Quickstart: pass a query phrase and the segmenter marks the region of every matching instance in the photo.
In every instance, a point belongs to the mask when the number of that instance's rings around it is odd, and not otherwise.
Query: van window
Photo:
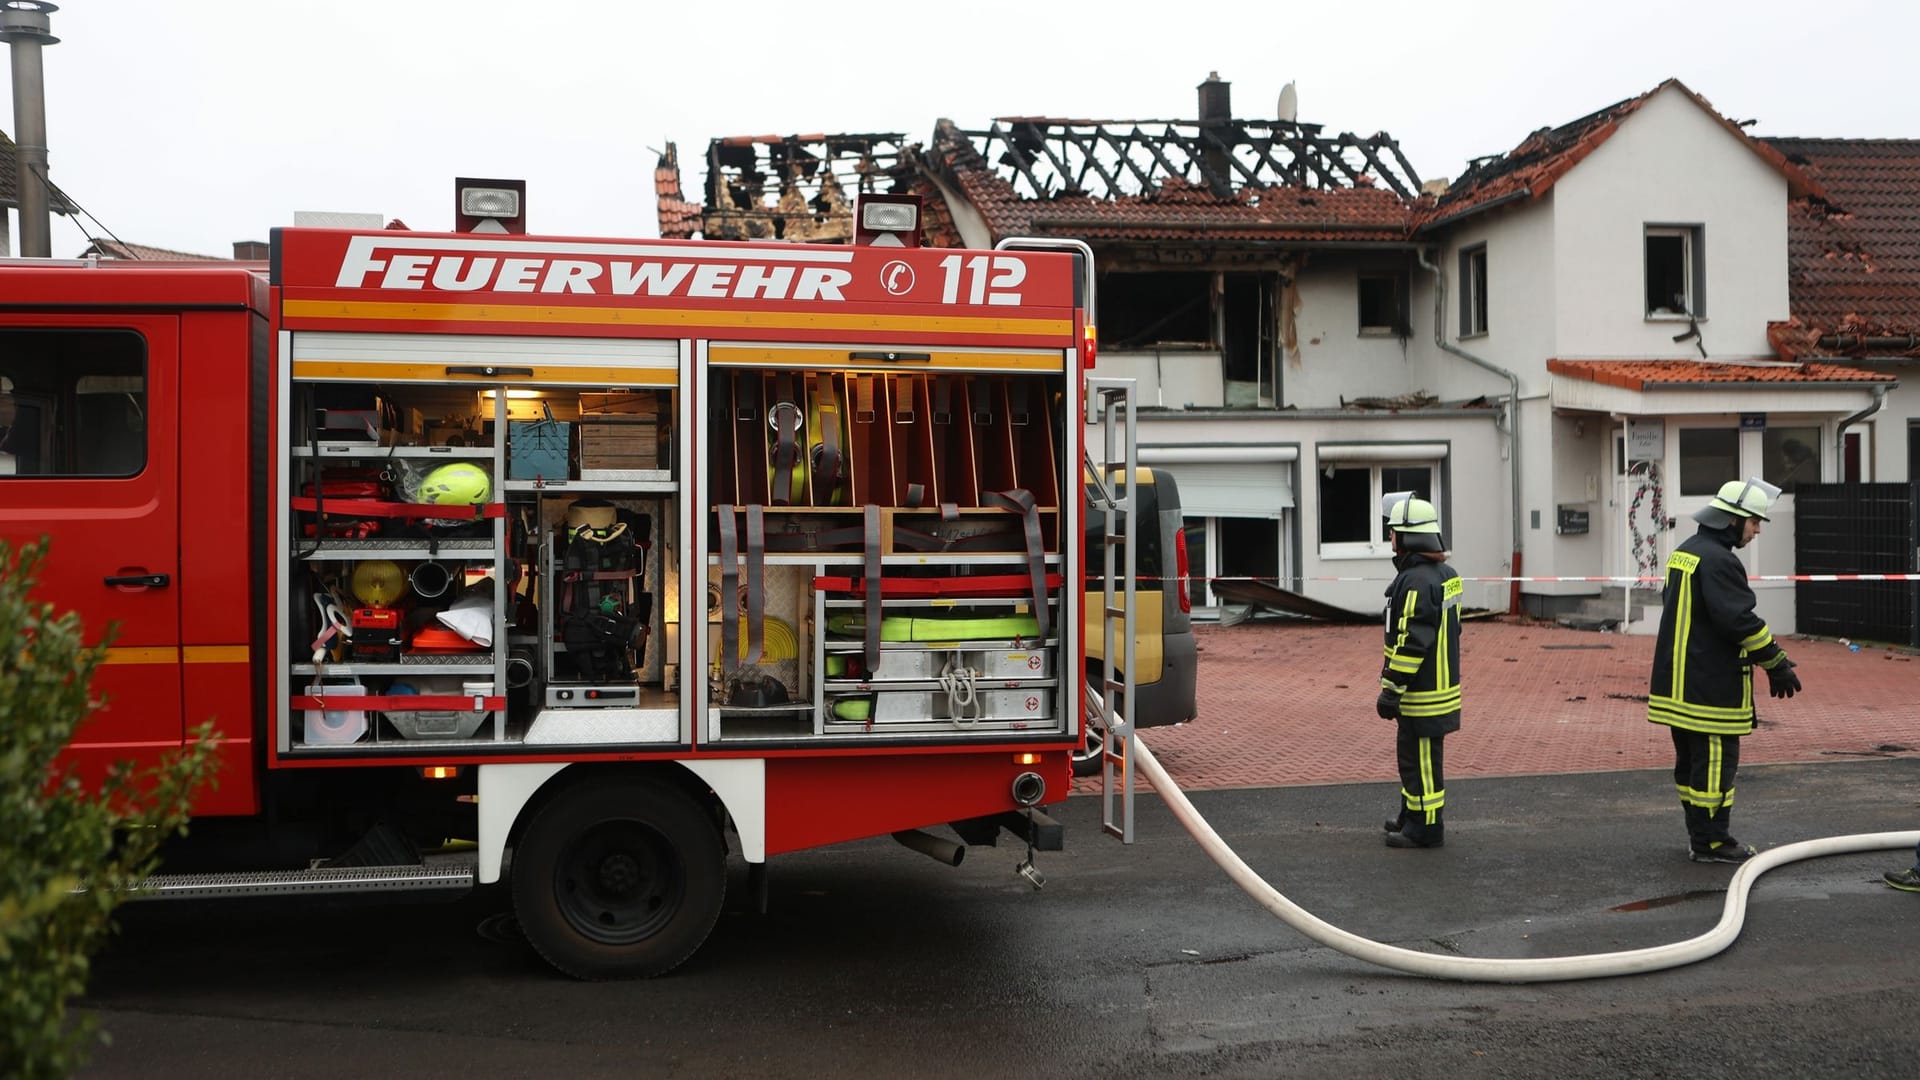
[[[0,328],[0,480],[10,477],[130,477],[143,471],[147,461],[146,418],[148,412],[145,341],[132,331]]]
[[[1157,584],[1162,575],[1163,556],[1159,518],[1159,503],[1155,484],[1142,484],[1135,487],[1136,501],[1136,527],[1142,534],[1136,545],[1136,581]],[[1103,573],[1104,559],[1105,516],[1089,502],[1085,510],[1087,548],[1086,553],[1088,575],[1096,578]]]

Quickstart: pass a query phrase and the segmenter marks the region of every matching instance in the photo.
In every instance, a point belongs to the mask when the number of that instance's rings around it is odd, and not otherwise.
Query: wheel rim
[[[651,936],[669,923],[685,899],[686,871],[675,849],[661,833],[638,821],[605,821],[580,834],[565,847],[555,865],[554,893],[560,913],[577,932],[596,942],[613,945],[631,944]]]
[[[1076,750],[1072,753],[1072,759],[1077,763],[1082,763],[1099,760],[1104,746],[1104,733],[1096,722],[1088,725],[1086,736],[1086,746],[1084,751]]]

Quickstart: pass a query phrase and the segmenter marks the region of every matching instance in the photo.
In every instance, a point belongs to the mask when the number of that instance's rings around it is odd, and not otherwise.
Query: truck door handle
[[[162,573],[116,576],[109,576],[104,579],[105,586],[113,587],[160,588],[168,587],[170,581],[169,575]]]
[[[473,366],[447,366],[444,370],[448,376],[508,377],[534,377],[535,371],[530,367],[507,367],[487,365],[477,365]]]

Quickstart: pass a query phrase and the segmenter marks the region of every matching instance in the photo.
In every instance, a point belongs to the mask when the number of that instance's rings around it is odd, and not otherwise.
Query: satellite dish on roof
[[[1294,82],[1290,80],[1282,89],[1279,96],[1276,114],[1278,120],[1289,123],[1297,122],[1297,95]]]

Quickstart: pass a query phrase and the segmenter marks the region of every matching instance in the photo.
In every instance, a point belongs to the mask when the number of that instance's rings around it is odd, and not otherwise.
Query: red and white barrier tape
[[[1749,582],[1787,582],[1920,581],[1920,573],[1868,573],[1864,574],[1804,574],[1748,575]],[[1612,576],[1476,576],[1462,575],[1461,580],[1471,582],[1565,582],[1663,584],[1666,577]],[[1316,576],[1273,578],[1254,578],[1243,576],[1196,577],[1190,580],[1266,583],[1277,581],[1348,582],[1382,582],[1394,580],[1392,576]],[[1167,579],[1141,575],[1138,580],[1142,582]]]

